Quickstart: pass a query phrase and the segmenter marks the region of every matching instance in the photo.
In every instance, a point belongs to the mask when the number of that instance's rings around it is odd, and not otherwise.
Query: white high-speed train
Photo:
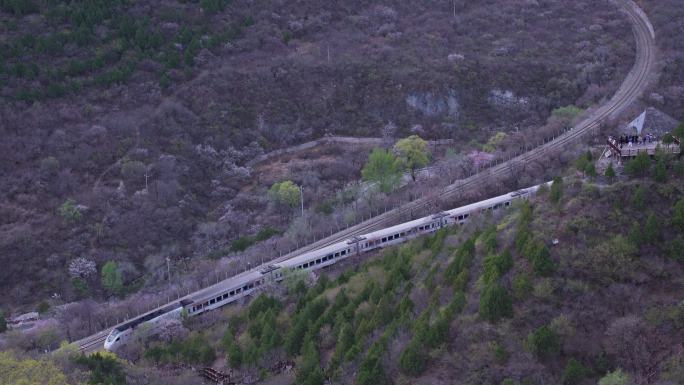
[[[190,317],[218,308],[248,295],[261,286],[270,281],[281,281],[286,270],[314,270],[323,268],[346,258],[379,248],[401,243],[424,234],[432,233],[443,227],[465,223],[470,216],[489,211],[495,211],[511,206],[515,201],[528,199],[535,194],[541,185],[520,190],[433,215],[424,217],[346,240],[279,262],[257,269],[251,270],[190,295],[177,302],[143,315],[119,325],[112,330],[105,341],[105,349],[112,350],[124,343],[141,324],[154,323],[170,317],[179,317],[184,308]]]

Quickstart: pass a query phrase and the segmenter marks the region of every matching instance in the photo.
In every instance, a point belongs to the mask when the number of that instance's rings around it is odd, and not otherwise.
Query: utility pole
[[[149,175],[148,171],[145,171],[145,175],[144,173],[145,179],[145,191],[148,192],[149,192],[148,187],[148,179],[150,175]]]
[[[299,186],[300,188],[300,195],[301,209],[302,219],[304,216],[304,209],[303,192],[303,186]]]
[[[166,259],[167,265],[167,273],[168,281],[170,281],[170,259],[167,255]]]

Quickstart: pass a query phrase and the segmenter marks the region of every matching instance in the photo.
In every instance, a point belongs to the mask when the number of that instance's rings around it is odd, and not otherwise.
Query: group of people
[[[644,144],[651,143],[655,141],[655,137],[649,133],[644,136],[632,135],[623,135],[618,138],[618,142],[621,149],[626,143],[628,147],[638,144]]]

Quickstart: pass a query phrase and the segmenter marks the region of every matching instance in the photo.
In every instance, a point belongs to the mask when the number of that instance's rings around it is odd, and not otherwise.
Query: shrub
[[[548,248],[541,242],[531,240],[527,242],[523,251],[523,255],[531,262],[533,269],[536,273],[542,276],[546,276],[552,273],[555,268],[555,264],[551,258]]]
[[[498,342],[494,342],[491,346],[492,346],[495,362],[501,365],[505,365],[508,361],[510,357],[510,353],[499,343]]]
[[[91,355],[82,355],[75,360],[79,364],[85,366],[91,371],[89,383],[94,384],[123,385],[126,384],[126,376],[121,364],[114,355],[105,353],[103,354],[99,352]]]
[[[561,347],[559,338],[548,326],[544,325],[529,334],[527,340],[528,347],[532,353],[541,358],[548,358],[558,353]]]
[[[667,170],[664,158],[660,158],[657,162],[655,167],[653,171],[653,178],[656,182],[661,183],[665,183],[667,180]]]
[[[289,180],[278,183],[273,184],[271,188],[269,189],[268,194],[269,199],[276,203],[286,205],[292,207],[296,207],[299,202],[300,204],[300,187]]]
[[[50,308],[50,304],[45,301],[41,301],[38,306],[37,309],[38,313],[43,314],[47,312]]]
[[[480,317],[491,322],[495,322],[503,318],[511,317],[513,314],[512,301],[507,289],[498,283],[494,283],[486,286],[480,298],[479,311]]]
[[[78,222],[82,218],[82,214],[80,210],[76,205],[75,201],[71,199],[68,199],[59,207],[58,212],[64,221],[71,223]]]
[[[587,369],[579,362],[576,359],[572,358],[568,361],[563,373],[562,381],[564,385],[576,385],[580,383],[584,378],[587,374]]]
[[[630,376],[622,371],[620,368],[615,371],[607,374],[599,380],[598,385],[629,385],[631,380]]]
[[[368,182],[375,183],[380,191],[387,193],[394,191],[400,185],[401,177],[402,176],[399,162],[393,153],[376,147],[370,154],[367,162],[362,171],[363,180]]]
[[[605,176],[612,182],[613,179],[615,178],[616,174],[612,164],[611,162],[608,166],[608,167],[605,172]]]
[[[638,186],[633,192],[631,201],[634,208],[641,211],[645,208],[646,198],[646,189],[642,186]]]
[[[101,281],[102,287],[106,289],[110,294],[120,294],[123,288],[123,282],[121,273],[118,269],[117,263],[113,261],[107,261],[103,266],[101,270]]]
[[[684,197],[675,204],[673,208],[672,221],[673,226],[674,226],[681,230],[684,230]]]
[[[7,322],[5,318],[4,313],[1,309],[0,312],[0,333],[2,333],[6,331],[7,329]]]
[[[126,161],[121,167],[121,173],[124,178],[129,181],[139,180],[143,177],[146,171],[146,167],[144,163],[139,161]]]
[[[549,199],[554,203],[559,204],[562,198],[563,194],[563,179],[560,177],[555,177],[551,186],[549,195]]]
[[[489,283],[493,282],[510,270],[513,266],[513,260],[510,251],[506,250],[500,254],[489,255],[485,258],[484,263],[484,277],[485,283]]]
[[[419,342],[414,339],[407,346],[401,354],[399,360],[399,365],[402,371],[407,374],[413,376],[417,376],[421,374],[426,370],[427,365],[427,356],[423,348]]]
[[[625,171],[629,174],[633,176],[644,176],[648,170],[650,166],[650,160],[648,154],[645,152],[639,152],[636,157],[628,162],[625,166]]]
[[[519,299],[525,298],[533,290],[533,286],[530,278],[527,274],[523,273],[519,273],[514,279],[513,284],[513,288],[515,297]]]

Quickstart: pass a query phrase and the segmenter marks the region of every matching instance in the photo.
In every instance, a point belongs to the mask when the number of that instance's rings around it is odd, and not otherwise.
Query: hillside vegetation
[[[173,343],[163,342],[166,337],[135,342],[120,353],[127,358],[128,383],[175,384],[173,379],[142,381],[142,372],[210,365],[233,368],[235,377],[260,378],[270,383],[322,384],[327,377],[335,384],[537,384],[623,384],[644,383],[675,385],[684,382],[684,354],[680,343],[684,337],[684,247],[684,189],[677,179],[681,177],[682,163],[669,163],[677,174],[668,173],[671,182],[636,179],[609,184],[575,178],[557,179],[549,189],[542,189],[532,202],[519,204],[497,216],[481,214],[462,227],[443,229],[432,235],[311,275],[289,274],[281,285],[272,286],[246,306],[230,306],[220,314],[216,312],[183,321],[185,331],[172,337]],[[273,368],[288,361],[295,365],[296,373],[277,374]],[[174,369],[178,376],[188,372]]]
[[[628,20],[610,0],[519,2],[512,1],[446,2],[346,1],[342,2],[214,0],[188,1],[85,1],[9,0],[0,2],[0,162],[0,260],[7,268],[0,273],[1,305],[11,314],[34,309],[55,294],[54,306],[90,298],[102,299],[156,286],[165,275],[167,256],[178,275],[218,268],[202,256],[221,257],[239,237],[254,237],[267,226],[285,233],[292,218],[270,208],[266,192],[271,183],[288,179],[304,186],[312,205],[323,204],[321,222],[331,222],[345,215],[338,208],[351,194],[339,192],[345,183],[359,179],[360,167],[339,150],[323,162],[288,170],[282,180],[262,181],[248,162],[264,152],[330,133],[401,138],[414,133],[427,138],[456,138],[455,151],[480,147],[499,132],[524,131],[544,123],[554,109],[572,105],[585,109],[613,92],[632,64],[634,44]],[[100,276],[107,262],[114,262],[124,291],[102,286]],[[290,239],[290,248],[304,239]]]

